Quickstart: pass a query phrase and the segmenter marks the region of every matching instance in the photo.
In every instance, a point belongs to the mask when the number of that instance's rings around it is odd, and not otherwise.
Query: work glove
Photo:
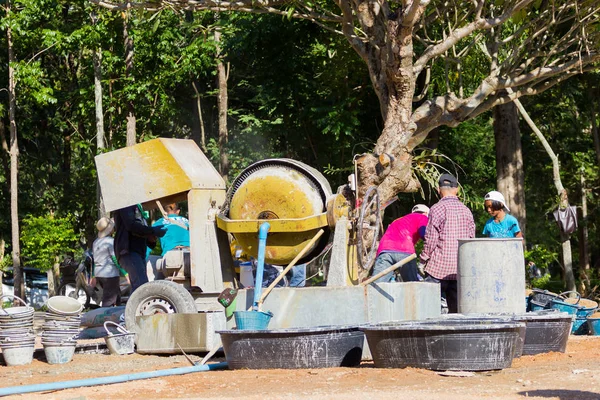
[[[417,268],[419,273],[422,277],[425,277],[425,266],[427,265],[420,262],[417,264]]]
[[[167,230],[164,226],[160,225],[162,226],[157,226],[152,228],[153,230],[153,234],[157,237],[162,237],[166,234]]]

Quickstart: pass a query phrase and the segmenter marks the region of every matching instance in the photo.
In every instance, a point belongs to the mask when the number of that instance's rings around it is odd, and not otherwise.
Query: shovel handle
[[[382,271],[376,275],[363,282],[363,283],[360,285],[365,286],[369,284],[372,283],[383,276],[395,270],[401,266],[411,261],[416,258],[416,254],[413,253],[395,264]]]
[[[317,233],[311,240],[298,254],[288,265],[286,268],[281,271],[277,277],[265,290],[262,294],[258,302],[258,309],[261,310],[261,306],[265,299],[272,290],[287,273],[305,254],[308,250],[320,237],[324,233],[324,229],[320,229]]]

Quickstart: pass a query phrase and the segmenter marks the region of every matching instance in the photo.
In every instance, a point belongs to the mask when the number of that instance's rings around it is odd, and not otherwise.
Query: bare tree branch
[[[514,14],[532,2],[534,0],[524,0],[519,2],[512,8],[507,9],[502,15],[496,18],[483,19],[483,18],[478,19],[461,28],[454,31],[447,39],[435,46],[428,48],[414,64],[414,68],[415,74],[418,74],[427,63],[433,58],[442,54],[463,39],[467,37],[476,31],[490,29],[503,23]]]

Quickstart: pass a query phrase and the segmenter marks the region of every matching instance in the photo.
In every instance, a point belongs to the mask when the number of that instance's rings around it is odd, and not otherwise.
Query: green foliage
[[[562,293],[565,289],[565,285],[563,281],[559,280],[552,280],[550,275],[548,274],[536,279],[533,279],[531,283],[531,287],[543,290],[547,290],[553,293]]]
[[[534,245],[528,250],[524,251],[525,260],[529,261],[533,261],[542,271],[549,271],[552,264],[558,261],[558,253],[550,250],[543,245]]]
[[[550,274],[546,274],[541,277],[532,279],[531,284],[532,287],[544,290],[549,290],[548,287],[549,286],[551,281],[551,277]]]
[[[22,232],[21,238],[22,242],[22,253],[25,265],[30,267],[37,268],[43,272],[49,270],[56,262],[59,256],[73,250],[76,245],[78,238],[73,229],[73,217],[69,216],[61,218],[50,215],[35,217],[30,215],[23,219]]]

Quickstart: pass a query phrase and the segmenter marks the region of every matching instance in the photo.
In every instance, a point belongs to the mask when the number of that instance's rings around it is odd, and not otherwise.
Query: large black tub
[[[431,318],[422,321],[425,323],[435,323],[438,319],[446,320],[469,321],[468,324],[488,324],[492,322],[501,323],[516,323],[523,322],[521,327],[519,329],[519,338],[516,345],[514,358],[519,358],[523,354],[523,350],[526,337],[526,325],[524,322],[517,319],[518,314],[509,314],[501,313],[495,314],[491,313],[481,314],[457,314],[453,313],[451,314],[444,314],[439,317]]]
[[[572,319],[573,315],[553,309],[516,314],[465,314],[448,314],[441,317],[442,319],[453,320],[493,321],[504,322],[517,322],[524,323],[525,327],[520,332],[521,338],[517,347],[516,357],[523,355],[531,355],[548,352],[565,352],[571,328]]]
[[[518,346],[520,332],[524,324],[516,322],[500,322],[492,320],[472,320],[438,319],[438,320],[395,322],[360,327],[365,332],[375,365],[382,368],[397,368],[412,367],[436,370],[464,370],[471,371],[496,370],[510,367]]]
[[[565,352],[570,332],[573,316],[563,312],[557,312],[554,310],[544,310],[515,315],[515,320],[526,324],[526,335],[522,355],[531,355],[548,352]]]
[[[229,369],[288,369],[311,368],[346,367],[358,366],[361,361],[364,339],[364,334],[357,327],[341,326],[323,326],[319,327],[267,330],[229,330],[217,331],[220,335]]]

